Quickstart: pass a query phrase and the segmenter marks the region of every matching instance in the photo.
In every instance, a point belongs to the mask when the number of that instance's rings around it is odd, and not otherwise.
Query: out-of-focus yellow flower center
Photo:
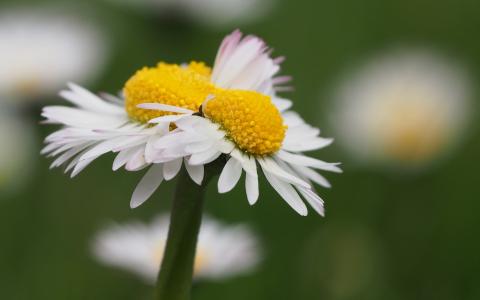
[[[173,113],[161,111],[140,109],[136,105],[144,103],[159,103],[182,107],[195,111],[197,111],[207,96],[215,90],[215,86],[210,81],[211,69],[202,62],[193,62],[184,66],[160,62],[156,67],[151,68],[145,67],[134,74],[127,82],[124,87],[125,101],[125,108],[130,118],[139,122],[145,123],[154,118]]]
[[[207,252],[204,248],[198,247],[196,251],[195,259],[194,260],[193,275],[196,276],[206,267],[209,261],[208,258]],[[164,253],[165,244],[163,241],[159,243],[158,244],[153,253],[153,262],[155,266],[160,266],[163,259]]]
[[[384,136],[385,147],[387,154],[400,161],[410,163],[419,163],[433,158],[445,146],[448,139],[448,131],[444,127],[443,120],[432,115],[433,107],[423,107],[420,102],[414,105],[410,104],[403,105],[399,104],[394,105],[387,121],[385,120],[382,132]]]
[[[222,129],[226,131],[227,137],[233,141],[240,149],[248,154],[259,156],[269,155],[279,151],[285,136],[286,127],[283,123],[283,119],[279,111],[272,103],[270,97],[264,95],[253,91],[235,90],[218,90],[213,99],[209,100],[203,107],[203,113],[211,120],[221,125]]]
[[[28,96],[32,96],[36,94],[41,90],[42,84],[40,78],[36,77],[37,76],[29,75],[31,76],[26,76],[20,79],[18,79],[14,86],[14,90],[20,94],[21,95]]]

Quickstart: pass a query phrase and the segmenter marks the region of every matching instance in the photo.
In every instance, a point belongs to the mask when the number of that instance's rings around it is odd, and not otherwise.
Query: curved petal
[[[265,176],[269,182],[272,186],[283,199],[298,213],[303,216],[306,216],[308,213],[307,207],[293,187],[289,183],[279,180],[275,175],[270,173],[268,172],[264,172]]]
[[[309,189],[301,188],[302,187],[298,188],[299,191],[302,195],[312,207],[319,215],[323,216],[325,215],[324,204],[323,200],[313,191]]]
[[[259,162],[264,172],[268,172],[280,178],[285,181],[293,184],[302,186],[306,188],[312,188],[309,184],[293,175],[284,170],[275,162],[270,158],[265,158],[261,159],[257,159]]]
[[[188,163],[188,160],[185,156],[184,161],[184,163],[187,171],[193,181],[199,185],[201,185],[202,182],[204,177],[204,166],[202,165],[192,165]]]
[[[219,193],[225,193],[233,189],[237,183],[241,176],[242,172],[242,168],[240,163],[236,158],[231,157],[225,165],[220,175],[218,182],[218,189]]]
[[[160,185],[163,180],[163,165],[159,164],[154,164],[146,173],[136,187],[132,195],[130,203],[130,208],[135,208],[139,206],[145,202],[155,191]]]
[[[330,163],[313,158],[303,155],[290,153],[286,151],[281,150],[275,155],[279,158],[293,165],[305,166],[328,171],[340,173],[343,171],[337,166],[340,163]]]
[[[164,163],[163,168],[163,175],[164,179],[168,181],[169,180],[173,178],[177,175],[181,168],[183,159],[182,158],[178,158]]]
[[[254,205],[257,201],[259,196],[258,177],[257,176],[253,176],[246,172],[245,187],[248,201],[250,205]]]

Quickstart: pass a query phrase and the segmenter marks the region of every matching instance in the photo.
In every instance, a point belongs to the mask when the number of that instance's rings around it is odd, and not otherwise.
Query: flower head
[[[60,94],[79,108],[46,107],[42,113],[49,123],[61,123],[66,127],[46,138],[48,144],[44,152],[59,156],[52,166],[58,166],[71,159],[67,169],[73,169],[72,176],[79,172],[97,157],[108,152],[119,152],[114,164],[114,170],[125,165],[127,170],[133,171],[152,166],[137,186],[131,201],[131,206],[136,207],[148,199],[164,179],[168,180],[176,176],[183,162],[192,179],[199,185],[203,180],[204,166],[223,155],[228,161],[223,169],[218,185],[220,193],[232,190],[245,170],[247,196],[250,203],[255,203],[259,195],[257,166],[258,162],[268,180],[279,194],[301,215],[307,215],[307,209],[299,194],[303,196],[319,214],[323,214],[323,202],[313,189],[312,181],[329,188],[328,181],[312,169],[341,172],[336,163],[329,163],[306,156],[301,152],[315,150],[328,146],[333,139],[319,137],[319,130],[307,124],[295,112],[287,111],[292,101],[278,97],[277,92],[289,88],[282,85],[289,81],[289,77],[277,76],[283,58],[271,58],[271,51],[262,40],[254,36],[243,37],[241,32],[235,31],[224,40],[219,49],[212,70],[203,63],[196,62],[180,65],[161,63],[154,67],[141,69],[127,81],[124,90],[125,99],[102,99],[75,85],[70,85],[70,91],[64,91]]]
[[[102,263],[130,271],[140,276],[149,283],[154,283],[159,269],[167,239],[169,220],[167,216],[163,215],[156,218],[151,224],[135,223],[111,226],[99,232],[94,239],[93,251],[97,259]],[[259,243],[254,233],[245,225],[228,226],[210,218],[205,218],[199,233],[196,258],[194,265],[194,279],[201,279],[220,280],[251,271],[258,263],[260,259]]]
[[[357,160],[367,163],[393,165],[400,165],[404,167],[418,167],[432,161],[441,155],[457,141],[468,119],[470,89],[467,77],[458,67],[441,57],[424,51],[401,51],[377,58],[355,73],[340,87],[335,99],[336,115],[334,122],[341,143]]]
[[[0,38],[2,45],[0,53],[0,96],[4,99],[16,100],[21,99],[31,99],[35,97],[51,96],[69,80],[81,82],[91,79],[104,63],[107,45],[104,38],[98,30],[86,23],[65,14],[60,15],[41,10],[19,10],[3,10],[0,14]]]
[[[320,149],[329,145],[333,139],[319,137],[320,130],[307,124],[295,113],[287,110],[291,105],[291,101],[277,97],[278,84],[289,80],[284,77],[276,77],[282,59],[274,59],[270,57],[270,51],[261,39],[250,36],[243,38],[238,30],[226,38],[220,47],[212,73],[212,81],[216,87],[203,103],[199,112],[192,110],[174,117],[159,117],[148,121],[153,124],[174,123],[177,128],[158,140],[153,147],[160,151],[162,160],[166,161],[180,157],[188,158],[190,165],[204,165],[216,160],[221,154],[225,155],[227,161],[218,181],[218,191],[223,194],[234,188],[245,170],[245,187],[249,203],[254,204],[259,196],[257,162],[272,186],[293,209],[302,215],[307,215],[307,208],[300,195],[320,214],[324,214],[323,201],[313,189],[312,182],[329,187],[328,181],[313,169],[318,169],[328,171],[341,172],[336,163],[329,163],[306,156],[302,152]],[[153,103],[146,103],[138,106],[148,109],[161,111],[165,109]]]

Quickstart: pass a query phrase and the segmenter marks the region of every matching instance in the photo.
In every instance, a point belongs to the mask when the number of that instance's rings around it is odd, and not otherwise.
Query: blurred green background
[[[313,299],[332,300],[363,299],[433,299],[480,299],[480,219],[476,213],[480,207],[478,183],[478,163],[480,150],[479,121],[475,119],[464,141],[448,159],[421,173],[394,174],[384,171],[355,168],[335,144],[315,155],[325,160],[343,162],[344,175],[327,174],[333,185],[332,190],[319,189],[320,194],[326,201],[327,217],[322,219],[311,210],[308,217],[300,217],[261,179],[261,199],[253,208],[248,205],[243,187],[239,186],[231,193],[219,195],[211,184],[207,196],[206,212],[228,223],[248,222],[262,238],[266,255],[256,272],[220,282],[198,282],[194,288],[193,299]],[[38,155],[29,184],[15,195],[3,196],[0,205],[0,299],[148,299],[153,289],[128,273],[102,266],[91,257],[89,246],[93,234],[111,220],[122,222],[134,219],[148,221],[159,212],[168,211],[175,182],[163,184],[152,199],[133,211],[129,207],[130,195],[142,174],[122,171],[111,173],[111,155],[99,159],[72,181],[60,169],[49,170],[49,160]],[[477,85],[480,66],[480,42],[478,38],[480,2],[468,0],[344,1],[340,0],[296,1],[278,0],[264,19],[239,27],[242,31],[262,36],[275,50],[274,54],[288,56],[281,73],[293,75],[295,91],[287,96],[295,101],[294,107],[306,120],[322,129],[325,136],[334,135],[328,123],[328,95],[342,72],[371,54],[397,44],[416,44],[429,46],[455,57],[467,66]],[[135,70],[145,65],[153,65],[158,61],[181,62],[193,59],[212,63],[222,37],[238,26],[211,28],[191,22],[144,13],[109,1],[91,0],[71,3],[89,14],[106,33],[112,44],[112,55],[101,77],[88,89],[116,93]],[[39,153],[43,138],[55,128],[38,125],[35,153]],[[40,103],[27,111],[31,118],[40,121]],[[3,1],[1,5],[23,4],[30,5],[28,1]],[[41,1],[64,7],[68,2]]]

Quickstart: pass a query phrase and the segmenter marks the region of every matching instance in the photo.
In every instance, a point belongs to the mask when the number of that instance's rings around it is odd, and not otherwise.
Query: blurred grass
[[[480,298],[480,244],[477,238],[480,233],[477,168],[480,149],[478,125],[476,120],[467,139],[448,160],[419,175],[395,175],[351,168],[335,144],[318,154],[322,159],[346,162],[343,175],[328,175],[334,186],[332,190],[319,190],[327,204],[327,217],[323,219],[311,212],[305,219],[297,215],[263,181],[260,201],[253,208],[248,205],[242,186],[225,195],[217,195],[212,184],[208,193],[207,212],[228,222],[247,222],[253,224],[265,243],[266,258],[256,273],[222,282],[201,282],[194,287],[194,299],[322,299],[326,300],[369,299],[465,299],[472,300]],[[93,233],[109,220],[122,221],[134,219],[149,220],[158,212],[168,210],[174,183],[163,184],[155,196],[136,210],[129,210],[129,198],[141,174],[124,172],[111,173],[112,156],[100,159],[72,181],[59,170],[48,171],[49,160],[39,156],[34,179],[21,193],[0,202],[0,299],[149,299],[151,290],[132,275],[101,266],[91,258],[88,247]],[[287,56],[283,73],[293,75],[296,92],[288,96],[295,100],[295,108],[310,122],[323,129],[326,136],[331,134],[327,125],[329,92],[343,71],[370,54],[397,44],[418,44],[433,47],[463,61],[478,81],[480,62],[480,41],[478,37],[480,3],[476,1],[435,1],[431,0],[409,1],[292,1],[282,0],[265,20],[256,24],[240,27],[243,31],[261,36],[276,49],[275,54]],[[124,82],[138,67],[155,64],[159,60],[178,62],[194,59],[212,62],[218,45],[224,35],[235,27],[214,31],[186,22],[169,23],[108,2],[97,0],[77,4],[83,9],[94,8],[93,16],[108,34],[114,45],[112,58],[102,79],[89,89],[113,92],[121,89]],[[52,127],[38,126],[39,137],[53,131]],[[39,120],[39,108],[31,113]],[[66,0],[56,4],[66,5]]]

